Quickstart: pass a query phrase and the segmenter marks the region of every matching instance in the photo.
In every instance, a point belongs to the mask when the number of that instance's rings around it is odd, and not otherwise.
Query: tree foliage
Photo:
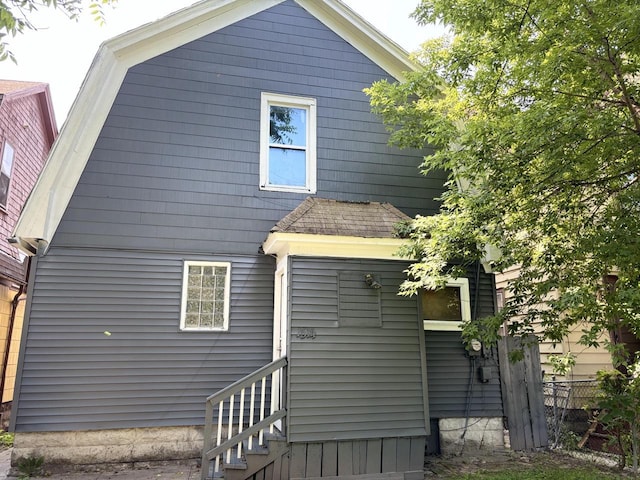
[[[484,259],[488,250],[497,249],[502,254],[494,260],[494,271],[520,265],[520,276],[509,285],[513,295],[499,316],[465,326],[465,335],[493,339],[505,318],[517,319],[510,324],[511,334],[532,332],[537,322],[546,338],[556,342],[584,320],[591,326],[583,330],[583,344],[596,345],[599,334],[610,330],[618,320],[640,334],[640,3],[635,0],[514,0],[422,0],[414,15],[419,22],[441,21],[450,26],[451,36],[426,43],[416,57],[423,70],[409,73],[406,83],[377,82],[368,91],[374,111],[381,115],[391,131],[391,142],[402,147],[422,147],[428,143],[438,148],[424,160],[423,172],[446,168],[451,173],[439,215],[416,218],[411,229],[411,244],[403,254],[420,260],[411,267],[402,292],[409,295],[422,286],[442,283],[444,276],[460,276],[459,266]]]
[[[16,59],[8,47],[8,37],[14,37],[28,30],[35,30],[39,28],[32,22],[31,18],[34,13],[42,8],[52,8],[62,12],[71,19],[76,19],[87,7],[95,20],[100,23],[104,23],[105,18],[103,9],[106,5],[114,3],[118,0],[94,0],[90,1],[82,0],[0,0],[0,61],[11,59],[15,63]]]
[[[295,134],[297,130],[292,118],[293,112],[292,108],[280,106],[270,106],[270,139],[272,143],[279,144],[292,144],[291,134]]]

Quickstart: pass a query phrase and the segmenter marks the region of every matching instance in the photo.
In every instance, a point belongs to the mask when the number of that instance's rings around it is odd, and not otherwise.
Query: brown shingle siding
[[[10,236],[24,204],[46,161],[52,142],[50,131],[56,129],[52,111],[43,111],[43,105],[47,105],[51,102],[42,100],[41,95],[48,96],[48,87],[44,84],[33,82],[23,82],[0,80],[0,92],[2,99],[0,106],[0,155],[6,141],[14,148],[14,159],[6,208],[0,212],[0,254],[3,258],[0,270],[0,276],[6,276],[14,279],[23,277],[24,265],[16,260],[19,258],[17,249],[5,240]]]

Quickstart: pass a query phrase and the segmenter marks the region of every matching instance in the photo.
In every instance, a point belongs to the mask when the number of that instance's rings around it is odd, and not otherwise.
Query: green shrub
[[[14,434],[12,433],[1,431],[0,434],[0,445],[4,446],[5,447],[11,447],[13,446],[14,438]]]
[[[629,366],[630,376],[626,376],[617,370],[597,372],[601,391],[600,404],[602,411],[599,421],[612,432],[617,432],[617,440],[621,445],[623,452],[623,465],[626,451],[631,451],[632,468],[634,475],[638,473],[640,454],[640,360]]]

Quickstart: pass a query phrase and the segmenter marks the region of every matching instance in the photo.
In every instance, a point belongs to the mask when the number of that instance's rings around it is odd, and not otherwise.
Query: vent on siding
[[[362,272],[340,271],[338,275],[339,315],[339,325],[345,327],[382,327],[380,292],[381,288],[373,288],[365,283],[365,276]]]

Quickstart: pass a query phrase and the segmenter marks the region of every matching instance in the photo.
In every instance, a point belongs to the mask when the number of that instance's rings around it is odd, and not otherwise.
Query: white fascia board
[[[126,72],[126,68],[118,63],[110,49],[100,48],[72,106],[69,116],[51,150],[47,161],[32,191],[14,228],[12,236],[16,237],[23,241],[33,245],[42,240],[50,242],[86,164],[90,154]]]
[[[108,40],[105,44],[114,50],[117,56],[125,61],[129,67],[138,64],[214,32],[262,11],[283,2],[285,0],[204,0],[204,1],[182,9],[165,17]]]
[[[269,235],[263,244],[263,251],[267,254],[274,255],[280,260],[289,256],[329,257],[338,258],[352,258],[375,259],[407,261],[408,259],[398,256],[398,249],[406,244],[408,240],[392,238],[373,238],[325,235],[304,234],[280,232],[269,233]]]
[[[410,60],[408,53],[396,43],[383,34],[368,22],[339,0],[294,0],[337,34],[399,81],[405,81],[405,72],[419,70],[418,65]]]

